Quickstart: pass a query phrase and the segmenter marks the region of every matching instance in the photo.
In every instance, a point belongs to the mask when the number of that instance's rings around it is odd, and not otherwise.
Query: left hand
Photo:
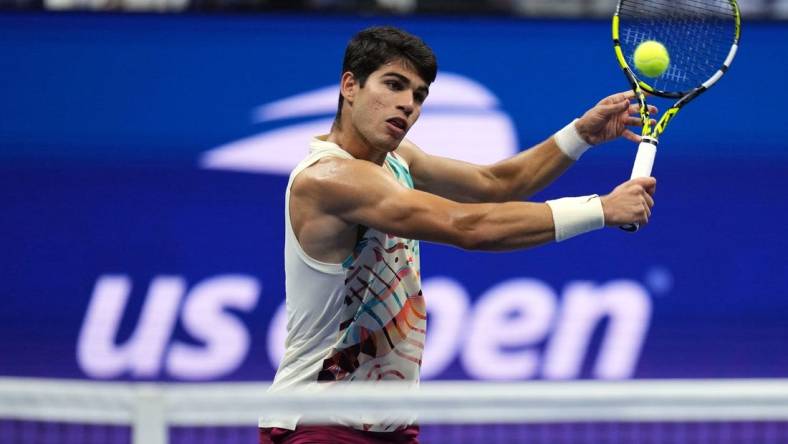
[[[576,127],[581,137],[589,143],[594,145],[609,141],[622,136],[633,142],[640,142],[641,136],[636,134],[627,128],[627,126],[641,127],[642,123],[639,112],[639,103],[633,101],[635,94],[632,90],[611,95],[603,99],[595,106],[586,112],[576,123]],[[649,105],[649,112],[651,116],[656,115],[658,111],[656,107]]]

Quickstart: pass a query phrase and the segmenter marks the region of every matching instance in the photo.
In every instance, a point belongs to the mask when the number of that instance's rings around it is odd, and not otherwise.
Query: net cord
[[[644,380],[615,382],[595,381],[548,382],[542,381],[505,383],[483,382],[426,382],[416,391],[408,391],[397,385],[378,384],[373,392],[362,386],[350,386],[315,393],[275,394],[266,393],[267,383],[152,384],[1,378],[0,383],[0,418],[7,419],[132,426],[134,443],[165,444],[168,426],[240,426],[256,424],[258,416],[265,412],[302,415],[304,422],[326,422],[338,411],[351,415],[372,411],[385,411],[392,414],[416,414],[422,423],[538,423],[588,421],[788,421],[788,380],[686,380],[652,381]]]

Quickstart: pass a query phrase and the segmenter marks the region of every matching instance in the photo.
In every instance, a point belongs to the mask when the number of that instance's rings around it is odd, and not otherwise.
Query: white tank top
[[[319,390],[339,381],[360,381],[397,380],[417,386],[426,330],[426,308],[421,289],[418,241],[400,238],[369,228],[363,232],[353,251],[342,264],[326,263],[310,258],[302,249],[294,233],[289,216],[290,190],[295,176],[324,157],[354,158],[336,144],[313,138],[309,156],[298,164],[292,172],[287,186],[285,204],[285,262],[287,325],[286,349],[270,391],[293,389]],[[372,431],[391,431],[412,423],[412,418],[387,418],[375,414],[362,418],[337,418],[336,423]],[[390,152],[383,164],[403,187],[413,188],[413,182],[407,165],[401,157]],[[275,412],[266,412],[259,422],[260,427],[296,428],[298,417],[275,417]]]

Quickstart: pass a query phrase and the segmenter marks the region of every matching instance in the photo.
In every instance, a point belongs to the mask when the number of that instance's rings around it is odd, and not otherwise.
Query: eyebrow
[[[411,83],[410,79],[403,75],[396,72],[387,72],[383,74],[383,77],[390,76],[396,77],[397,78],[404,83],[408,85],[412,84]],[[425,95],[429,95],[429,88],[426,86],[419,86],[416,91],[421,91],[425,93]]]

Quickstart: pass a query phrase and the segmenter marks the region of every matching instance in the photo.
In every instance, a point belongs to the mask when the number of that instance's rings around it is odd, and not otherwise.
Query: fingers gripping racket
[[[651,176],[659,137],[681,108],[715,84],[727,71],[737,51],[740,36],[741,22],[739,7],[735,0],[619,0],[612,24],[613,43],[617,59],[639,103],[642,126],[642,138],[633,167],[631,178]],[[648,41],[660,42],[667,50],[670,60],[667,69],[656,77],[650,77],[635,68],[634,52],[642,43]],[[646,93],[659,97],[679,99],[662,116],[656,125],[652,125],[646,101]],[[639,224],[633,223],[620,228],[632,232],[639,230]]]

